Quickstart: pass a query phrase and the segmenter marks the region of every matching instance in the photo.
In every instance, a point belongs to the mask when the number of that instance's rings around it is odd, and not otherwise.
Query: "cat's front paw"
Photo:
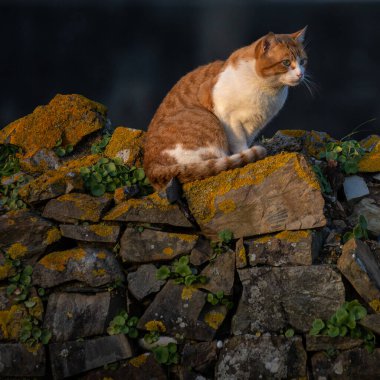
[[[256,152],[257,159],[262,159],[266,157],[267,156],[267,152],[266,148],[260,145],[256,145],[253,147],[255,150],[255,154]]]

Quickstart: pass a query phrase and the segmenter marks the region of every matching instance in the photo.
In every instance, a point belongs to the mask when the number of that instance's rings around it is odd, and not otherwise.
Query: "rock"
[[[316,336],[306,335],[306,351],[326,351],[331,349],[338,350],[345,350],[354,348],[362,345],[364,340],[359,339],[355,339],[348,337],[332,337],[320,335]]]
[[[332,138],[325,132],[316,131],[312,130],[305,133],[304,142],[304,150],[307,154],[319,159],[321,152],[325,151],[326,145],[329,142],[337,141]]]
[[[272,336],[268,335],[257,337],[250,335],[244,335],[228,339],[220,354],[216,367],[216,379],[221,380],[261,379],[283,379],[306,378],[306,353],[303,347],[301,337],[286,338],[281,336]]]
[[[145,229],[141,232],[140,232],[134,228],[127,228],[124,233],[120,241],[120,254],[124,262],[131,263],[143,263],[155,261],[168,261],[180,255],[189,254],[196,244],[197,239],[196,235],[163,232]]]
[[[210,341],[214,338],[216,333],[222,325],[228,313],[227,306],[219,304],[214,306],[207,302],[200,315],[199,320],[204,322],[207,327],[201,334],[201,340],[205,340]]]
[[[118,157],[122,159],[125,164],[131,165],[142,166],[142,146],[145,134],[143,131],[124,127],[117,127],[114,131],[110,140],[106,148],[104,153],[106,157],[113,158]]]
[[[318,255],[322,245],[322,239],[321,234],[314,231],[306,230],[298,231],[283,231],[275,235],[269,235],[262,237],[246,240],[244,242],[246,247],[250,265],[253,266],[264,264],[273,266],[300,265],[311,265]]]
[[[96,163],[100,156],[98,155],[90,155],[85,157],[67,162],[66,164],[61,166],[57,169],[48,171],[28,183],[20,188],[19,193],[20,197],[26,202],[30,204],[58,197],[58,196],[72,192],[73,190],[78,191],[84,191],[84,184],[80,174],[80,168],[90,166]]]
[[[339,259],[337,264],[339,269],[360,295],[375,311],[380,312],[380,269],[378,264],[371,251],[367,245],[359,240],[351,239],[343,246],[342,254]]]
[[[379,364],[380,358],[380,349],[375,349],[374,353],[369,353],[365,348],[356,348],[355,349],[341,352],[334,358],[329,357],[323,353],[317,353],[312,356],[312,363],[313,377],[318,380],[327,379],[349,379],[372,380],[380,378],[380,368]]]
[[[61,238],[61,235],[57,227],[51,222],[42,218],[35,212],[24,210],[18,210],[9,212],[0,216],[0,249],[9,254],[12,259],[28,258],[44,252],[47,247]]]
[[[44,320],[44,328],[48,329],[52,334],[51,342],[60,342],[104,334],[106,329],[106,322],[109,312],[111,298],[109,292],[103,292],[95,294],[89,295],[73,293],[53,293],[49,296],[48,303]]]
[[[344,190],[347,201],[363,197],[369,194],[369,190],[367,185],[365,181],[362,177],[355,175],[346,177],[345,178],[343,185]]]
[[[247,266],[247,256],[246,249],[245,247],[243,238],[241,238],[236,242],[236,246],[235,253],[236,262],[235,264],[237,269],[241,269]]]
[[[0,376],[3,380],[9,377],[25,378],[24,377],[32,378],[45,376],[46,368],[46,360],[45,349],[42,345],[34,352],[29,352],[23,344],[19,343],[0,343]]]
[[[113,243],[117,242],[120,231],[120,226],[116,225],[92,224],[94,225],[60,225],[60,229],[62,236],[76,240],[83,241],[94,242]]]
[[[156,276],[157,268],[152,264],[148,264],[146,265],[140,265],[136,272],[128,273],[127,277],[128,289],[133,296],[139,301],[151,294],[159,291],[161,287],[165,284],[165,280],[158,280]]]
[[[121,334],[112,336],[101,337],[83,341],[71,341],[60,343],[54,343],[49,345],[53,379],[59,379],[76,375],[104,365],[132,357],[132,351],[126,335]]]
[[[160,193],[154,193],[141,199],[130,199],[117,205],[104,218],[104,220],[114,221],[133,222],[159,224],[166,224],[181,227],[192,227],[191,223],[185,217],[177,205],[171,205]]]
[[[238,270],[239,276],[243,286],[243,293],[236,313],[232,321],[232,331],[234,335],[260,331],[277,331],[290,326],[299,331],[308,332],[315,318],[328,319],[342,305],[345,299],[345,292],[341,277],[328,266],[321,265],[319,266],[303,266],[270,268],[266,267],[260,267]]]
[[[323,212],[324,201],[320,191],[319,183],[303,156],[293,153],[287,153],[265,158],[257,162],[235,170],[225,171],[216,176],[202,180],[188,183],[183,186],[185,196],[187,200],[191,211],[201,228],[203,233],[212,238],[216,237],[218,232],[227,229],[233,232],[235,238],[269,233],[284,230],[293,230],[306,229],[324,226],[326,222]]]
[[[216,257],[214,261],[210,263],[207,267],[202,270],[201,275],[208,277],[208,282],[205,284],[201,284],[199,287],[208,291],[215,294],[219,291],[223,291],[224,295],[231,295],[234,282],[235,270],[235,252],[231,250],[228,251],[220,254]]]
[[[148,307],[140,319],[138,324],[138,328],[150,331],[157,330],[168,335],[174,336],[178,333],[187,339],[202,340],[202,326],[205,327],[204,323],[197,320],[205,303],[205,293],[193,288],[189,288],[182,285],[177,285],[172,281],[168,281],[162,290],[156,296],[153,301]]]
[[[10,262],[6,259],[4,254],[0,252],[0,280],[3,280],[7,278],[16,274],[15,269]]]
[[[380,171],[380,136],[376,135],[371,135],[366,138],[360,142],[361,146],[369,151],[369,152],[365,154],[359,163],[359,171],[364,172],[376,172]]]
[[[379,182],[380,182],[380,173],[378,173],[374,175],[373,174],[372,178]]]
[[[20,166],[23,171],[30,173],[42,173],[51,170],[57,169],[60,165],[60,161],[57,155],[51,150],[50,150],[44,148],[39,150],[30,157],[20,159]]]
[[[214,254],[210,244],[210,241],[201,236],[199,236],[195,246],[192,250],[190,256],[190,263],[193,265],[198,266],[203,264],[210,260]]]
[[[353,214],[350,217],[350,219],[355,225],[358,221],[360,215],[363,215],[367,221],[367,229],[376,236],[380,236],[380,207],[373,198],[364,198],[358,203],[354,206]]]
[[[45,207],[42,215],[47,218],[53,219],[61,222],[70,223],[74,223],[79,220],[85,221],[98,222],[101,218],[101,217],[109,207],[112,201],[112,197],[108,194],[98,197],[94,197],[87,194],[77,193],[71,193],[60,196],[56,199],[50,200]]]
[[[14,341],[19,339],[21,328],[22,320],[28,316],[28,312],[26,308],[23,304],[13,304],[9,302],[9,303],[1,305],[0,314],[0,341],[5,340],[12,340]]]
[[[185,344],[182,353],[182,359],[181,364],[186,367],[190,367],[196,371],[203,373],[211,369],[215,365],[217,358],[218,350],[216,341],[211,342],[202,342],[193,344],[189,343]]]
[[[303,137],[306,133],[306,131],[294,130],[278,130],[272,138],[266,139],[261,144],[267,149],[268,155],[272,155],[280,153],[284,151],[288,152],[292,152],[301,151],[303,146]]]
[[[98,369],[90,372],[79,379],[84,380],[104,380],[108,379],[117,380],[155,380],[166,380],[167,377],[163,368],[155,359],[153,354],[145,353],[135,357],[134,357],[118,369]]]
[[[114,255],[105,249],[97,248],[88,247],[84,248],[78,248],[62,251],[53,252],[43,257],[36,265],[33,272],[33,283],[41,287],[47,288],[75,280],[83,282],[89,286],[96,287],[111,283],[116,281],[123,280],[124,275],[120,266]]]
[[[368,315],[359,321],[359,324],[364,327],[374,332],[375,334],[380,335],[380,314],[371,314],[369,315]]]
[[[52,99],[48,105],[38,107],[30,114],[13,122],[0,131],[0,143],[10,143],[21,147],[26,154],[25,157],[30,157],[40,149],[45,148],[51,149],[55,146],[58,140],[62,139],[62,146],[70,145],[75,145],[84,137],[89,134],[102,128],[105,124],[107,111],[106,107],[98,103],[92,101],[80,95],[62,95],[58,94]]]
[[[146,342],[144,338],[140,338],[138,342],[140,347],[144,350],[152,351],[154,348],[162,346],[166,346],[170,343],[178,344],[177,340],[171,337],[161,335],[161,336],[157,338],[157,341],[150,343]]]

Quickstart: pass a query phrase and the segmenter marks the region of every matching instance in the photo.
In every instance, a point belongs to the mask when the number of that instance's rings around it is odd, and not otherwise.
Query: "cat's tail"
[[[256,145],[239,153],[233,154],[233,155],[210,159],[195,163],[185,164],[176,164],[167,166],[155,164],[145,168],[146,174],[154,188],[158,190],[163,189],[171,179],[176,177],[183,183],[206,178],[218,174],[222,171],[237,168],[256,161],[265,157],[267,152],[264,147]]]

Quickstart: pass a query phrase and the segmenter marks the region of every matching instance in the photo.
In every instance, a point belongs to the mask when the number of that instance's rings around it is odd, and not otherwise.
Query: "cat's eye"
[[[290,60],[283,60],[282,63],[284,66],[289,67],[291,63]]]
[[[300,65],[305,65],[307,61],[306,59],[301,59],[300,61]]]

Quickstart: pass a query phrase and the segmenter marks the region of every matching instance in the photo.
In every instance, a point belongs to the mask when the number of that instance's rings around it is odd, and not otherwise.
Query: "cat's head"
[[[304,78],[307,61],[307,55],[304,49],[303,44],[305,37],[306,27],[301,30],[291,34],[275,34],[271,32],[259,40],[255,46],[255,58],[256,72],[262,77],[268,80],[274,85],[282,85],[295,86],[299,84]]]

